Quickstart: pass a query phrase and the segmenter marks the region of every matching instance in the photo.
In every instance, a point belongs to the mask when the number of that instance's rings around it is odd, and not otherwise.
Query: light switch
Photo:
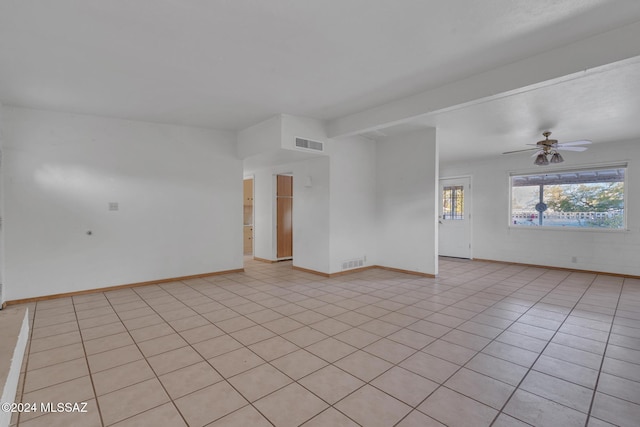
[[[117,211],[119,210],[119,206],[118,202],[109,202],[109,211]]]

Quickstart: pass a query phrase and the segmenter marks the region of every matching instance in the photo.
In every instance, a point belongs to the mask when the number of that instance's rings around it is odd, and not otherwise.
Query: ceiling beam
[[[547,86],[601,72],[640,61],[640,21],[559,47],[531,57],[518,61],[442,86],[356,113],[331,120],[327,124],[329,137],[348,136],[381,129],[406,122],[419,117],[451,110]]]

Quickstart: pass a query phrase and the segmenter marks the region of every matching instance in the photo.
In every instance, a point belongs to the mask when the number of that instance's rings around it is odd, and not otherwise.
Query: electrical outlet
[[[572,256],[571,261],[573,263],[577,263],[577,258],[576,256]]]

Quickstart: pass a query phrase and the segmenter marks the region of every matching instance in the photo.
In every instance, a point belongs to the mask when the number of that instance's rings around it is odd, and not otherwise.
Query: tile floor
[[[290,263],[264,264],[247,259],[246,272],[46,301],[31,305],[33,328],[16,402],[87,402],[87,413],[23,413],[12,418],[12,425],[27,426],[397,426],[636,426],[640,425],[640,280],[484,262],[441,259],[439,279],[430,279],[377,269],[330,279],[292,270]]]

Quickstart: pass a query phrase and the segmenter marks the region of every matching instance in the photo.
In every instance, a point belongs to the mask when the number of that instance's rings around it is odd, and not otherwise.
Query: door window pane
[[[443,187],[443,202],[442,219],[451,220],[464,220],[464,197],[463,186],[449,186]]]

